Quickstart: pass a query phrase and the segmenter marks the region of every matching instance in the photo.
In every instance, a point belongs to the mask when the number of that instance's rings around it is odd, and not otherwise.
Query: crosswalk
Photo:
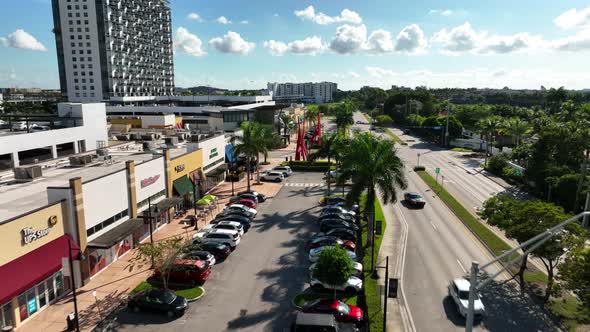
[[[285,183],[285,186],[290,187],[316,187],[323,186],[326,184],[324,183]]]

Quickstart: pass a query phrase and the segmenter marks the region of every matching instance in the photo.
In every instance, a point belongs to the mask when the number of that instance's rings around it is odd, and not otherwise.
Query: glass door
[[[39,309],[43,308],[47,305],[48,301],[47,300],[46,287],[46,283],[49,282],[53,282],[52,278],[49,279],[51,280],[46,280],[41,283],[37,286],[37,292],[39,307]]]

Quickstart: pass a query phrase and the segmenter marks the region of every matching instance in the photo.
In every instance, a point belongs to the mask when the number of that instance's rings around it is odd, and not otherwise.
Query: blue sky
[[[392,85],[443,87],[492,87],[533,88],[559,86],[578,89],[590,88],[590,3],[582,1],[412,1],[375,0],[357,1],[344,0],[332,1],[191,0],[172,0],[176,86],[209,85],[228,88],[263,88],[267,81],[335,81],[344,89],[355,89],[365,85],[388,87]],[[6,1],[0,14],[0,87],[29,87],[58,88],[58,77],[50,0]]]

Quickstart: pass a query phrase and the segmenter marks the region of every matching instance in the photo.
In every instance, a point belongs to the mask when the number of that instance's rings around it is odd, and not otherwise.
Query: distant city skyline
[[[564,86],[569,89],[590,89],[590,72],[586,63],[590,52],[590,6],[584,1],[498,1],[488,4],[466,1],[430,1],[420,2],[379,0],[363,2],[348,0],[335,2],[317,1],[284,3],[255,0],[244,3],[228,0],[221,0],[207,5],[185,1],[171,1],[174,48],[175,84],[178,88],[204,85],[232,89],[257,89],[266,87],[267,82],[336,82],[342,90],[357,89],[365,85],[388,88],[392,85],[404,86],[501,88],[507,86],[514,89]],[[59,88],[59,76],[50,0],[23,0],[6,4],[0,14],[0,87],[22,87]]]

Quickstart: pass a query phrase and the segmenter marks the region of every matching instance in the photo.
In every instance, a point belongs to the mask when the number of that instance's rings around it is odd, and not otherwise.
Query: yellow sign
[[[50,226],[54,226],[56,225],[58,220],[57,217],[58,216],[53,215],[49,217],[48,221]]]

